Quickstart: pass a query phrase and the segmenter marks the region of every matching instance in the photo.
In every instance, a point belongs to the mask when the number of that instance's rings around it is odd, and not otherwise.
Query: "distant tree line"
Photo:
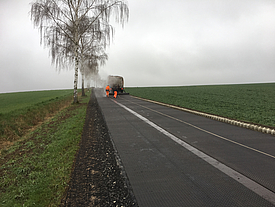
[[[64,68],[74,66],[75,70],[74,81],[74,103],[78,103],[77,87],[79,69],[82,75],[82,95],[85,95],[84,90],[84,77],[90,77],[98,74],[98,67],[105,64],[108,58],[106,51],[106,46],[109,46],[114,34],[114,29],[110,22],[111,17],[114,17],[117,22],[123,25],[128,20],[129,12],[128,6],[126,0],[37,0],[31,4],[31,19],[40,32],[40,44],[43,44],[49,48],[49,53],[52,59],[52,63],[56,65],[57,68]]]

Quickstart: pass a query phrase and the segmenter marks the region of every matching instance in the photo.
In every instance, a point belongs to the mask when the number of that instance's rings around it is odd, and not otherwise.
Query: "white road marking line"
[[[273,204],[275,204],[275,193],[266,188],[247,177],[222,163],[206,154],[190,145],[157,125],[139,114],[120,103],[116,102],[118,101],[113,100],[114,102],[140,119],[168,137],[188,150],[202,159],[232,178],[242,184],[246,187],[265,199]]]
[[[229,139],[219,135],[206,130],[194,125],[184,121],[168,115],[161,112],[157,111],[145,106],[139,105],[141,104],[135,103],[133,102],[128,100],[128,101],[154,112],[162,115],[175,120],[190,126],[206,133],[212,135],[216,137],[227,141],[240,146],[251,150],[264,155],[269,157],[275,159],[275,156],[264,152],[254,148],[248,146],[235,141]]]

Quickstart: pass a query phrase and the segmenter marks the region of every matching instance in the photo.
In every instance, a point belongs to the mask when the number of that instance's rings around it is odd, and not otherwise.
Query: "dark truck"
[[[119,76],[110,76],[112,75],[108,76],[107,84],[110,86],[110,95],[113,95],[114,94],[114,90],[116,90],[117,88],[118,94],[119,95],[129,95],[129,93],[126,93],[124,89],[124,82],[123,77]]]

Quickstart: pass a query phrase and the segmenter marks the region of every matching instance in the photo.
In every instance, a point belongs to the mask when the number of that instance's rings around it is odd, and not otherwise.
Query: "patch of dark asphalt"
[[[125,172],[124,171],[118,155],[110,138],[109,132],[101,111],[93,91],[87,109],[86,119],[80,144],[80,148],[76,157],[69,187],[63,200],[62,201],[60,206],[120,206],[138,206]]]

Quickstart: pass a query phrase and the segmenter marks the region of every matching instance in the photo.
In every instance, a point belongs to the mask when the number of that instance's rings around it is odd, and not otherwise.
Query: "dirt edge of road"
[[[82,134],[82,138],[80,143],[80,147],[75,160],[74,168],[72,172],[70,184],[60,206],[130,206],[138,206],[129,181],[118,154],[112,141],[103,115],[100,106],[99,106],[95,95],[95,91],[93,89],[87,108],[86,118]]]

